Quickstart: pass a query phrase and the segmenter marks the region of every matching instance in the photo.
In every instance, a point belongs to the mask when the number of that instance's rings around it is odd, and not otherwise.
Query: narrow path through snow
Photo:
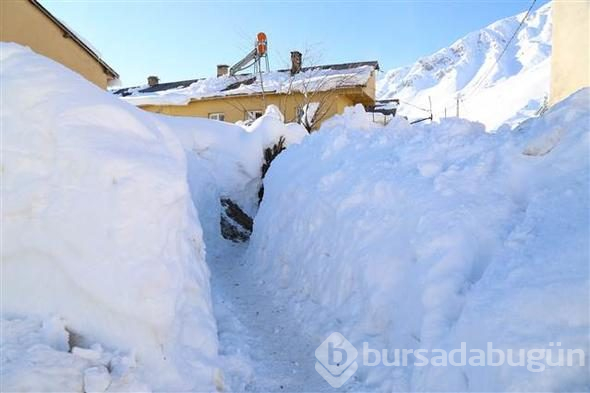
[[[278,305],[273,302],[273,294],[265,290],[264,284],[252,274],[252,270],[244,260],[244,254],[248,245],[238,245],[223,240],[217,247],[208,249],[208,261],[211,271],[213,302],[219,330],[220,352],[225,359],[224,372],[226,391],[301,392],[315,392],[332,389],[315,371],[315,350],[318,344],[303,333],[298,321],[288,314],[284,305]]]

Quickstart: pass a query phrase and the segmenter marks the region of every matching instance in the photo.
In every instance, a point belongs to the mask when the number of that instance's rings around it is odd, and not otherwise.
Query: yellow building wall
[[[558,102],[580,89],[590,85],[590,1],[584,0],[552,0],[552,6],[553,20],[551,74],[551,93],[550,100],[551,104]]]
[[[0,41],[13,42],[30,47],[34,51],[50,58],[68,67],[103,89],[107,88],[109,76],[105,73],[101,64],[99,63],[73,40],[64,36],[63,30],[27,0],[0,0]]]
[[[365,95],[372,98],[372,101],[375,101],[376,95],[376,82],[375,71],[373,71],[370,76],[368,80],[366,85],[362,89]],[[375,103],[373,102],[368,105],[372,105]]]
[[[244,96],[224,97],[196,100],[191,102],[187,105],[182,106],[164,105],[150,105],[142,106],[140,108],[153,112],[176,116],[185,116],[202,117],[206,118],[213,113],[224,113],[225,121],[232,123],[246,119],[246,111],[251,110],[264,111],[266,107],[271,104],[276,105],[284,115],[287,122],[293,122],[297,120],[297,108],[305,102],[304,97],[300,94],[281,95],[279,94],[266,94],[264,102],[261,96],[254,96],[250,95]],[[318,92],[309,100],[312,102],[324,99],[328,99],[330,104],[326,106],[326,116],[321,120],[325,120],[336,114],[342,113],[345,107],[354,105],[355,102],[346,94],[336,94],[333,92],[328,93]],[[321,123],[320,121],[315,128],[318,128]],[[356,89],[357,93],[361,89]]]

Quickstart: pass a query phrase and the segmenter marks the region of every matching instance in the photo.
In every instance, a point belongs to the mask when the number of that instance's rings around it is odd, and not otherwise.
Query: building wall
[[[553,21],[552,44],[551,96],[549,101],[553,104],[560,101],[581,88],[590,86],[590,1],[580,0],[553,0],[552,5]]]
[[[105,90],[110,77],[104,72],[102,65],[82,48],[73,40],[64,36],[63,30],[52,21],[36,7],[27,0],[0,0],[0,41],[9,42],[15,42],[22,45],[28,46],[36,52],[57,61],[80,74],[87,79]]]
[[[246,111],[251,110],[256,110],[264,112],[266,106],[272,104],[276,105],[283,112],[286,121],[291,122],[296,121],[297,117],[297,108],[304,103],[304,97],[300,94],[281,95],[277,94],[267,94],[264,102],[261,96],[254,96],[250,95],[246,96],[224,97],[196,100],[191,102],[187,105],[182,106],[164,105],[150,105],[142,106],[140,108],[153,112],[177,116],[186,116],[203,117],[207,118],[211,113],[223,113],[227,122],[234,122],[246,119]],[[338,94],[321,92],[315,93],[315,97],[310,101],[329,99],[331,104],[326,107],[327,113],[323,120],[343,111],[346,106],[350,106],[356,103],[348,94],[357,93],[360,97],[361,89],[350,89],[351,92],[344,91]]]

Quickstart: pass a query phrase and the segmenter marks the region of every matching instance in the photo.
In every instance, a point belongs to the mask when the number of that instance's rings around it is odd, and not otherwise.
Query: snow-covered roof
[[[290,70],[280,70],[255,74],[248,74],[205,78],[158,84],[153,86],[146,85],[119,89],[113,92],[123,99],[135,105],[187,105],[190,101],[207,98],[266,93],[281,93],[323,91],[342,88],[366,86],[373,71],[379,68],[378,62],[374,61],[327,65],[303,68],[301,72],[291,76]]]

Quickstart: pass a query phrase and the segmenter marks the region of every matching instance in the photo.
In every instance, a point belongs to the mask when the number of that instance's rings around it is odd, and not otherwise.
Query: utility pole
[[[456,117],[459,118],[460,116],[460,104],[461,98],[462,98],[460,93],[458,93],[456,99]]]

